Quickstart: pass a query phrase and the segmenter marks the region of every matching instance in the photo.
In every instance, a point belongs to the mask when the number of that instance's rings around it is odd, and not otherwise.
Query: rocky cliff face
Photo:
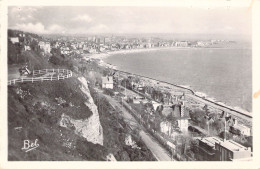
[[[75,132],[80,135],[87,139],[90,142],[97,144],[103,145],[103,129],[100,123],[97,107],[94,102],[92,97],[91,97],[87,82],[85,78],[83,77],[79,77],[78,80],[83,84],[80,88],[81,90],[85,95],[86,100],[85,105],[89,107],[93,114],[92,116],[86,119],[78,120],[73,119],[67,115],[63,114],[59,125],[67,128],[71,128],[75,129]]]

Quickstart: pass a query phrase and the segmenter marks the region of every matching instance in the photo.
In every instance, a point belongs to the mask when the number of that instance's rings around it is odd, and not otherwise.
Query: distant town
[[[124,50],[139,49],[161,48],[168,47],[185,47],[196,48],[219,47],[225,47],[231,44],[235,43],[235,41],[222,40],[216,39],[207,40],[189,41],[185,40],[179,41],[162,38],[157,37],[143,38],[129,38],[121,36],[114,36],[112,35],[108,37],[98,36],[78,37],[78,38],[70,36],[59,36],[49,37],[51,36],[44,37],[40,40],[33,38],[33,34],[26,35],[26,38],[24,33],[19,33],[15,36],[10,36],[9,39],[13,44],[18,43],[23,44],[24,50],[31,50],[30,45],[35,39],[39,45],[39,46],[43,51],[46,54],[50,53],[52,48],[58,48],[61,52],[61,54],[68,56],[75,56],[83,54],[93,54],[104,53],[114,51]],[[28,41],[24,41],[25,38]]]

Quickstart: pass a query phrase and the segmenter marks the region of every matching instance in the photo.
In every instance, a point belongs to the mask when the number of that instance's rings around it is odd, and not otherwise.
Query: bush
[[[114,96],[115,95],[113,90],[111,89],[104,89],[103,93],[107,95]]]

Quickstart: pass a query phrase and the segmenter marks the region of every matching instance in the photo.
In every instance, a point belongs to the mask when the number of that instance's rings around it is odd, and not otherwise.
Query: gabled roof
[[[178,105],[174,105],[171,107],[164,107],[163,112],[162,110],[162,114],[166,115],[166,116],[170,114],[175,118],[178,120],[183,119],[188,119],[190,118],[189,113],[187,110],[183,109],[183,116],[181,113],[181,106],[183,105],[176,104]]]
[[[174,105],[173,108],[173,113],[172,114],[175,118],[180,119],[189,119],[190,118],[189,113],[188,111],[184,109],[183,111],[183,115],[181,115],[181,106],[183,105],[176,104],[178,105]]]

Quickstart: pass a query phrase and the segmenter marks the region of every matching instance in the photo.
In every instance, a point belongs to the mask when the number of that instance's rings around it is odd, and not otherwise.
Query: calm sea
[[[251,112],[252,108],[252,65],[251,49],[247,48],[243,49],[231,49],[217,48],[219,49],[207,48],[171,49],[148,51],[141,51],[136,53],[113,54],[103,60],[114,65],[120,70],[122,70],[137,74],[143,75],[176,84],[189,86],[194,90],[198,92],[204,93],[209,97],[214,98],[218,101],[223,102],[230,106],[239,107]]]

